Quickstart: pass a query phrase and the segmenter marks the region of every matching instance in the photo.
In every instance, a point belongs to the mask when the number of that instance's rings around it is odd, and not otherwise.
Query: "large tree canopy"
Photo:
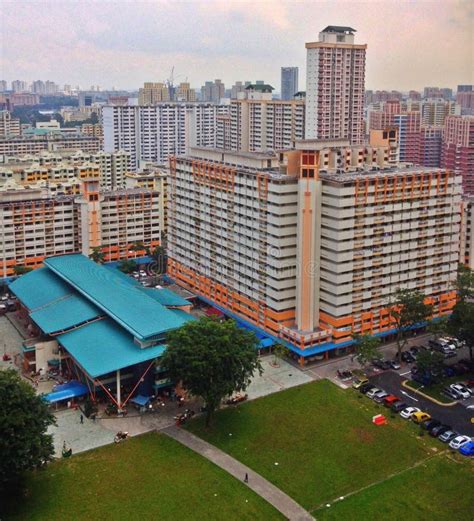
[[[211,318],[203,318],[198,321],[188,323],[182,327],[169,333],[167,341],[167,349],[161,360],[161,365],[168,370],[171,378],[182,383],[183,387],[193,395],[202,397],[205,402],[207,412],[206,425],[209,425],[214,412],[224,397],[236,392],[245,390],[249,383],[252,376],[256,370],[262,372],[257,350],[258,340],[254,334],[238,327],[232,319],[221,322]]]
[[[407,333],[412,327],[427,321],[434,310],[431,305],[424,303],[425,296],[420,291],[409,289],[398,289],[395,293],[395,297],[389,308],[390,316],[397,330],[396,336],[398,360],[401,361],[401,353],[403,348],[407,341]]]
[[[20,378],[16,371],[10,370],[0,370],[0,489],[4,488],[11,482],[16,482],[25,471],[39,467],[52,458],[54,451],[51,435],[46,434],[47,427],[55,423],[54,417],[49,410],[45,401],[37,395],[31,386]]]
[[[379,350],[381,341],[378,337],[367,335],[369,334],[359,335],[357,334],[353,336],[355,342],[354,347],[355,357],[359,362],[362,366],[366,366],[372,359],[380,357],[380,352]]]

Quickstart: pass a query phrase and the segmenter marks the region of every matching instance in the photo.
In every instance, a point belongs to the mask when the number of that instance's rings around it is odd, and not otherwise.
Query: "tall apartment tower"
[[[328,26],[319,35],[319,42],[306,43],[307,55],[306,112],[306,139],[348,139],[351,144],[362,144],[364,140],[364,129],[363,114],[365,83],[365,65],[366,45],[355,45],[354,40],[354,34],[355,30],[349,27]]]
[[[298,91],[298,67],[281,67],[281,100],[293,100],[294,96]]]

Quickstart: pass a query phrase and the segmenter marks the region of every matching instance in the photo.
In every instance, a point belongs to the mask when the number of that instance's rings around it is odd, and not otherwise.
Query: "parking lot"
[[[441,406],[405,388],[401,384],[407,378],[400,375],[392,369],[369,377],[369,381],[378,387],[384,390],[388,393],[397,396],[409,406],[417,407],[423,411],[431,415],[431,417],[438,420],[443,423],[451,426],[460,433],[465,435],[474,436],[474,425],[471,421],[474,416],[474,410],[468,410],[462,402],[452,406]]]

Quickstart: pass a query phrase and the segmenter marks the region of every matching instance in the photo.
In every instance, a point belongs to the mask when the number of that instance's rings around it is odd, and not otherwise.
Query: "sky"
[[[297,65],[300,70],[300,91],[305,89],[305,42],[318,41],[318,32],[328,25],[350,26],[357,30],[356,43],[367,43],[366,89],[421,89],[425,86],[455,87],[459,83],[474,83],[474,2],[449,0],[429,1],[420,0],[326,1],[205,1],[200,2],[120,0],[108,1],[64,0],[48,1],[0,0],[0,79],[29,81],[41,79],[82,86],[99,85],[103,88],[136,89],[146,81],[162,81],[169,78],[173,66],[175,83],[187,80],[197,89],[207,80],[222,79],[228,88],[237,80],[264,80],[280,91],[280,67]]]

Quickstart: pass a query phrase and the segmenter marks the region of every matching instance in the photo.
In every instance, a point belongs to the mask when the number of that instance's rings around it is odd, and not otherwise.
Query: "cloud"
[[[160,1],[44,1],[4,0],[0,5],[2,76],[6,79],[52,79],[60,83],[137,88],[144,81],[163,80],[174,65],[179,80],[186,77],[197,88],[206,80],[221,77],[228,87],[236,80],[264,79],[279,89],[280,66],[300,66],[300,88],[304,88],[305,42],[317,40],[319,31],[327,25],[349,25],[358,29],[356,41],[368,44],[366,84],[368,88],[420,88],[426,84],[454,85],[471,81],[472,61],[472,2],[444,1],[395,1],[387,0],[360,2],[268,1],[214,1],[192,2]]]

